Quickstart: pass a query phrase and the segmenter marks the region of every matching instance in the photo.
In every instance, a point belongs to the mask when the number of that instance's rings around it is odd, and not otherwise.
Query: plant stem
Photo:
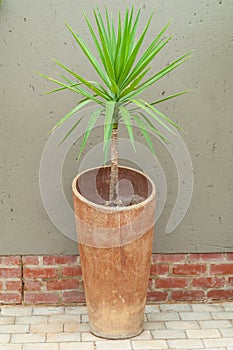
[[[118,196],[118,167],[119,163],[118,146],[118,123],[115,123],[113,127],[111,141],[111,165],[110,184],[110,193],[109,200],[110,204],[113,204],[117,202]]]

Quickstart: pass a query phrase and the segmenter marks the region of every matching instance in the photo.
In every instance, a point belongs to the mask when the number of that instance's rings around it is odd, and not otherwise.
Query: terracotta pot
[[[143,331],[144,315],[152,250],[152,245],[155,211],[155,187],[152,181],[141,172],[125,167],[119,167],[119,192],[125,202],[130,201],[133,194],[139,195],[145,198],[144,202],[124,207],[109,207],[105,205],[109,192],[110,167],[103,167],[89,170],[79,175],[74,179],[72,187],[78,240],[86,299],[92,333],[101,337],[113,339],[134,337]]]

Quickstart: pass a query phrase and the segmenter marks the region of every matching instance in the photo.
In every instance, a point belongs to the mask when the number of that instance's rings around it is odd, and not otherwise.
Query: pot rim
[[[134,204],[130,206],[116,207],[105,206],[105,205],[95,203],[89,200],[85,197],[77,190],[77,186],[76,186],[78,178],[82,175],[93,170],[99,169],[102,168],[108,168],[111,166],[107,165],[109,166],[100,166],[87,169],[78,174],[73,180],[72,183],[72,188],[73,194],[77,197],[82,201],[95,208],[98,208],[108,212],[114,212],[131,210],[134,208],[139,208],[144,205],[148,203],[155,198],[156,192],[156,187],[152,179],[146,174],[140,171],[130,167],[124,166],[119,166],[119,168],[129,169],[130,171],[138,173],[145,177],[150,183],[152,188],[151,193],[145,200],[137,204]]]

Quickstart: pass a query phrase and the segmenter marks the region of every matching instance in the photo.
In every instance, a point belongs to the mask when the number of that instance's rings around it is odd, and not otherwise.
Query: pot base
[[[138,331],[133,333],[123,334],[106,334],[101,332],[95,331],[95,330],[91,328],[91,333],[96,336],[105,339],[113,340],[122,339],[126,339],[133,338],[141,334],[144,330],[143,328]]]

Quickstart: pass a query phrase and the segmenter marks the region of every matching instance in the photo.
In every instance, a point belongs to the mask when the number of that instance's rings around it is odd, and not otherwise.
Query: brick
[[[184,278],[179,278],[170,277],[166,278],[157,278],[156,281],[156,288],[183,288],[187,286],[188,284],[188,279]]]
[[[221,335],[218,329],[200,329],[198,330],[188,330],[186,331],[188,336],[188,338],[202,339],[205,338],[220,338],[221,336]]]
[[[43,264],[46,265],[56,265],[69,264],[73,264],[77,262],[77,256],[71,255],[72,256],[67,255],[67,256],[60,255],[55,255],[53,256],[44,256],[43,259]]]
[[[39,265],[39,257],[37,256],[24,256],[23,255],[22,260],[23,265]]]
[[[48,281],[46,284],[46,288],[48,291],[57,290],[61,290],[78,289],[79,287],[79,281],[75,279],[62,279],[64,280]]]
[[[225,289],[217,289],[215,290],[211,290],[207,292],[207,298],[213,300],[233,300],[233,289],[229,290]]]
[[[157,305],[146,305],[145,308],[145,313],[150,313],[157,312],[161,311],[159,309],[159,306]]]
[[[169,271],[169,266],[166,264],[153,264],[152,266],[151,264],[150,275],[152,276],[163,275],[167,275]]]
[[[27,291],[40,291],[42,287],[42,283],[41,281],[33,280],[34,281],[29,280],[25,280],[24,283],[24,290]]]
[[[4,256],[6,257],[2,257],[2,261],[1,264],[4,265],[20,265],[21,263],[21,261],[20,256]]]
[[[156,322],[156,321],[152,322],[145,322],[144,325],[144,329],[147,330],[161,330],[165,329],[165,323],[160,321]]]
[[[158,302],[162,301],[164,302],[166,301],[168,297],[168,293],[165,291],[151,291],[147,293],[147,301],[154,302]]]
[[[224,259],[224,254],[220,253],[193,253],[195,254],[190,254],[190,260],[191,262],[202,261],[206,262],[213,261],[223,261]]]
[[[229,277],[228,280],[228,286],[233,286],[233,277]]]
[[[82,275],[81,266],[77,266],[73,267],[64,267],[62,270],[62,276],[67,277],[80,276]]]
[[[156,262],[163,262],[167,263],[176,262],[185,262],[187,258],[188,255],[186,254],[153,254],[153,261]]]
[[[211,264],[210,267],[210,274],[217,274],[221,275],[232,274],[233,276],[233,263],[226,263],[224,264]]]
[[[176,290],[171,292],[171,300],[176,301],[191,301],[204,300],[205,296],[205,294],[203,290]]]
[[[132,340],[132,343],[133,349],[138,350],[146,350],[151,349],[155,350],[160,349],[158,350],[164,349],[168,349],[168,348],[167,344],[165,340],[145,340],[147,341],[139,340]],[[101,350],[101,348],[97,348],[97,350]],[[109,350],[108,348],[107,350]]]
[[[57,293],[35,293],[25,292],[24,299],[24,303],[27,304],[50,304],[50,303],[54,304],[59,302],[59,294]]]
[[[20,281],[6,281],[5,286],[6,284],[6,290],[9,291],[21,291],[22,289],[22,282]]]
[[[176,264],[178,265],[174,265],[172,271],[173,269],[173,274],[178,275],[195,275],[204,274],[206,271],[206,265],[202,264]]]
[[[3,290],[3,284],[0,280],[0,290]]]
[[[21,276],[21,268],[17,267],[19,268],[0,268],[0,278],[6,278],[4,279],[11,278],[20,278]]]
[[[23,274],[24,278],[53,278],[57,277],[58,272],[57,269],[53,268],[48,268],[43,267],[45,268],[24,268]]]
[[[223,328],[225,329],[221,329],[221,333],[223,337],[233,337],[233,328]]]
[[[0,304],[21,304],[22,298],[21,293],[11,293],[7,292],[9,293],[0,293]]]
[[[216,287],[224,287],[226,280],[224,277],[196,277],[198,278],[193,278],[192,282],[192,286],[195,287],[211,288]]]
[[[233,253],[226,253],[226,257],[227,261],[233,261]]]
[[[62,297],[63,302],[66,303],[84,303],[85,301],[85,295],[84,291],[65,291],[67,292],[63,292]]]

